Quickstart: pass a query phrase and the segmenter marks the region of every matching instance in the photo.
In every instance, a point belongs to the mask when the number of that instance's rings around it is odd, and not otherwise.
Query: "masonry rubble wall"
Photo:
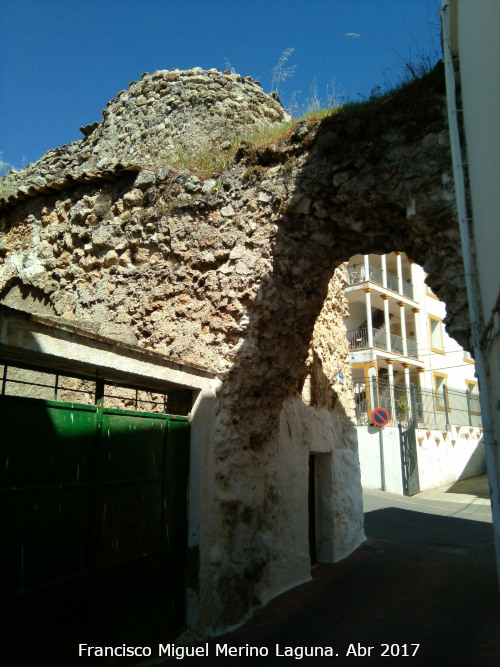
[[[139,81],[132,81],[127,90],[122,90],[108,103],[102,113],[103,119],[79,128],[85,138],[47,152],[37,161],[27,166],[19,172],[12,171],[2,179],[0,191],[2,197],[24,193],[31,188],[43,190],[52,184],[62,183],[68,179],[85,182],[94,178],[96,173],[114,169],[120,164],[137,169],[158,167],[182,158],[187,159],[205,149],[228,150],[234,139],[290,118],[275,97],[266,95],[258,82],[238,74],[212,69],[205,71],[197,67],[189,70],[159,70],[151,74],[145,72]]]
[[[206,135],[220,143],[220,129],[249,118],[238,109],[251,109],[251,123],[284,121],[286,114],[253,83],[224,74],[194,71],[174,74],[179,87],[162,96],[152,82],[171,85],[170,74],[149,75],[111,103],[100,126],[85,129],[86,138],[7,178],[1,205],[0,302],[14,308],[42,313],[147,350],[157,351],[182,364],[205,367],[217,377],[209,425],[210,437],[199,458],[199,535],[190,547],[198,572],[189,582],[190,622],[194,628],[216,630],[239,623],[251,610],[283,589],[310,577],[306,545],[307,461],[310,452],[319,456],[318,548],[324,560],[338,560],[362,542],[362,510],[351,379],[343,318],[346,314],[344,262],[355,252],[387,252],[398,246],[429,271],[431,287],[448,303],[449,328],[459,337],[466,338],[463,316],[466,307],[454,209],[442,89],[438,74],[365,111],[336,114],[322,121],[301,121],[266,143],[243,142],[222,169],[202,174],[173,168],[168,157],[137,149],[139,138],[148,127],[156,145],[178,135],[166,125],[178,108],[185,138],[198,137],[197,112],[203,108],[214,126]],[[225,106],[214,100],[213,79],[228,81]],[[196,95],[183,99],[188,78]],[[194,135],[186,124],[191,112]],[[134,163],[126,162],[127,151],[134,155]],[[431,229],[436,243],[427,242]]]

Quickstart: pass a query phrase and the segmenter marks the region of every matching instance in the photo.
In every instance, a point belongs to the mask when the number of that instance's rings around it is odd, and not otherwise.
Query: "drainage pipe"
[[[461,144],[457,116],[455,71],[450,46],[450,5],[444,1],[440,12],[443,31],[443,48],[449,129],[457,207],[465,274],[466,286],[472,333],[472,342],[476,372],[480,387],[480,399],[487,472],[490,489],[497,573],[500,587],[500,503],[497,462],[498,451],[490,408],[489,386],[485,359],[481,343],[481,320],[477,296],[479,292],[477,285],[472,247],[473,240],[470,233],[466,199],[466,193]]]

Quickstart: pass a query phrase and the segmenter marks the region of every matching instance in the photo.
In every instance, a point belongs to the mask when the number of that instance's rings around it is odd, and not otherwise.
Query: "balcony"
[[[348,267],[349,285],[355,285],[370,281],[383,287],[383,273],[381,268],[370,264],[368,266],[368,276],[364,264],[358,264]],[[408,298],[413,300],[414,296],[413,285],[407,281],[402,280],[402,292],[400,292],[399,284],[399,280],[397,276],[391,273],[386,271],[386,275],[387,289],[397,293],[401,293]]]
[[[404,356],[404,339],[396,334],[390,334],[390,342],[391,350],[388,349],[386,331],[382,329],[373,329],[373,347],[386,351],[395,353]],[[359,329],[347,331],[347,337],[349,344],[350,350],[365,349],[369,347],[368,342],[368,332],[366,327],[360,327]],[[415,340],[406,339],[407,356],[418,360],[418,348]]]

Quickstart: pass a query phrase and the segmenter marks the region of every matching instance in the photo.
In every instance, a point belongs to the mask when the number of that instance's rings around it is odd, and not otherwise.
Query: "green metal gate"
[[[404,495],[412,496],[420,492],[419,479],[418,458],[416,436],[416,428],[418,421],[418,410],[415,387],[411,384],[410,394],[411,414],[411,420],[404,429],[400,421],[398,424],[400,440],[400,445],[402,468],[402,475],[403,491]]]
[[[183,628],[185,616],[184,572],[187,534],[187,490],[189,459],[189,418],[164,414],[104,408],[102,404],[86,405],[1,395],[0,400],[0,516],[2,552],[0,562],[0,595],[2,638],[0,656],[16,665],[30,660],[29,652],[54,658],[52,664],[70,664],[81,642],[96,646],[145,645],[171,639]]]

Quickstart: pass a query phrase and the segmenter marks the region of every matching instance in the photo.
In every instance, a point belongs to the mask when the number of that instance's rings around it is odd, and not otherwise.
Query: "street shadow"
[[[493,560],[494,551],[492,527],[490,523],[452,517],[448,517],[397,508],[386,508],[365,513],[365,530],[367,537],[421,548],[422,547],[471,556],[478,555],[483,556],[489,551]]]
[[[458,667],[495,665],[496,649],[484,651],[485,645],[496,646],[499,627],[498,615],[492,613],[498,603],[491,525],[463,519],[432,515],[395,508],[370,511],[365,516],[368,542],[350,557],[336,564],[321,565],[313,571],[313,580],[275,598],[239,629],[203,643],[208,655],[201,660],[205,666],[221,664],[217,654],[218,647],[242,647],[242,657],[224,658],[224,664],[269,667],[296,664],[296,657],[278,657],[276,653],[307,647],[335,646],[333,663],[341,667],[351,665],[353,657],[366,657],[369,665],[387,664],[387,657],[395,657],[394,664],[401,664],[397,657],[411,657],[410,664],[420,666],[453,664]],[[388,645],[398,652],[404,647],[419,647],[415,656],[382,655],[381,647]],[[303,660],[306,665],[332,665],[332,657],[320,656]],[[372,646],[372,655],[348,653],[350,646]],[[195,667],[201,658],[183,658],[183,664]],[[249,647],[265,647],[265,653],[258,655],[249,653]],[[164,665],[175,664],[173,658],[160,663]]]

